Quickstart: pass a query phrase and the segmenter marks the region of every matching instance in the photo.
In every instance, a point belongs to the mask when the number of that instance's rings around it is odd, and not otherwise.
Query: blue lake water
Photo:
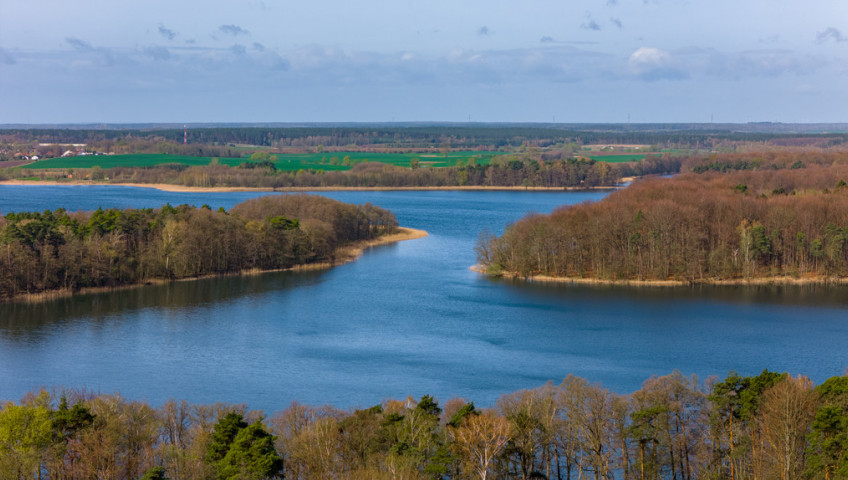
[[[557,381],[572,373],[622,393],[637,390],[646,378],[679,370],[685,374],[725,376],[731,369],[750,375],[766,369],[806,374],[818,383],[848,368],[848,289],[811,287],[593,288],[487,279],[468,270],[475,260],[473,246],[481,230],[500,233],[507,224],[530,212],[548,212],[557,206],[599,200],[605,193],[541,192],[390,191],[386,192],[326,192],[322,194],[350,203],[370,202],[394,210],[401,225],[429,231],[429,237],[371,249],[355,262],[323,272],[281,273],[181,282],[40,303],[0,305],[0,399],[16,399],[39,386],[81,387],[159,404],[172,397],[197,403],[232,402],[271,412],[284,408],[292,401],[348,407],[373,405],[385,399],[431,394],[443,401],[456,395],[489,406],[503,393]],[[165,202],[228,207],[261,193],[173,193],[132,187],[24,187],[0,186],[0,212],[53,209],[88,210],[104,207],[158,207]]]

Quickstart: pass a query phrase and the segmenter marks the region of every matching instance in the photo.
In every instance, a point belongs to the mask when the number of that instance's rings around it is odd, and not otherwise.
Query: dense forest
[[[560,209],[549,215],[532,215],[510,226],[500,238],[482,238],[478,248],[479,260],[491,273],[506,272],[524,276],[535,275],[612,280],[674,280],[693,283],[721,280],[750,280],[758,277],[812,279],[844,279],[848,272],[848,153],[816,153],[806,154],[784,154],[719,155],[687,162],[682,169],[691,172],[673,177],[640,180],[598,202]]]
[[[0,478],[13,480],[34,479],[56,480],[97,479],[248,480],[271,479],[301,480],[548,479],[640,480],[651,479],[848,479],[848,376],[833,377],[814,387],[810,379],[766,371],[756,376],[742,376],[732,372],[723,380],[712,378],[703,383],[678,373],[647,379],[640,390],[623,396],[571,375],[561,382],[503,395],[491,409],[480,409],[465,399],[453,398],[441,405],[432,396],[385,401],[370,408],[348,410],[294,404],[270,417],[241,405],[197,405],[171,400],[158,407],[112,395],[70,390],[32,392],[19,402],[0,403]]]
[[[127,153],[172,153],[203,156],[232,156],[235,145],[249,145],[275,148],[287,151],[302,151],[316,148],[397,151],[437,151],[442,148],[495,150],[516,148],[526,144],[547,147],[563,144],[639,144],[681,148],[701,148],[712,149],[735,142],[751,142],[780,145],[801,145],[826,147],[846,143],[846,133],[767,132],[742,125],[564,125],[503,124],[457,124],[453,125],[414,125],[298,126],[280,127],[216,126],[202,125],[187,129],[188,145],[183,145],[184,133],[182,126],[167,128],[34,128],[0,129],[0,143],[35,144],[85,144],[104,152]]]
[[[282,269],[309,263],[335,261],[340,247],[393,232],[398,225],[392,213],[372,205],[349,205],[319,196],[301,195],[276,195],[246,201],[227,211],[184,205],[176,207],[168,205],[158,209],[100,209],[96,211],[71,213],[64,210],[10,213],[0,219],[0,299],[60,289],[73,291],[88,287],[112,287],[142,283],[157,279],[173,279],[256,270]]]

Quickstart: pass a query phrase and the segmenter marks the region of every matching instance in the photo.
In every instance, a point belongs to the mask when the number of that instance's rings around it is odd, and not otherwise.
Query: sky
[[[848,0],[362,0],[309,0],[0,0],[0,123],[283,122],[388,122],[392,121],[617,123],[676,122],[760,122],[811,123],[848,121]]]

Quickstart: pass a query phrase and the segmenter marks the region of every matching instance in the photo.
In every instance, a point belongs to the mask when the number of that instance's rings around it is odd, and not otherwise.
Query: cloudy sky
[[[0,0],[0,123],[163,122],[475,121],[558,122],[848,122],[848,0],[469,0],[309,0]]]

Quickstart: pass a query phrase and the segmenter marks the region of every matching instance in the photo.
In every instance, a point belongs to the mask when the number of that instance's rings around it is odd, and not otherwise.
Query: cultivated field
[[[594,153],[587,156],[592,159],[592,160],[613,163],[634,162],[643,160],[648,155],[643,153],[623,154],[600,154]]]
[[[494,156],[504,154],[501,152],[465,151],[451,153],[444,155],[440,154],[341,152],[306,154],[277,154],[269,153],[268,157],[278,170],[347,170],[357,163],[366,162],[377,162],[391,164],[409,168],[416,159],[420,167],[443,167],[454,166],[459,162],[466,164],[472,157],[478,165],[488,164]],[[223,165],[234,166],[251,161],[249,157],[232,158],[222,157],[196,157],[162,154],[131,154],[127,155],[97,155],[46,159],[34,162],[24,167],[30,169],[71,169],[78,168],[149,167],[160,165],[175,164],[190,166],[201,166],[216,163]]]

